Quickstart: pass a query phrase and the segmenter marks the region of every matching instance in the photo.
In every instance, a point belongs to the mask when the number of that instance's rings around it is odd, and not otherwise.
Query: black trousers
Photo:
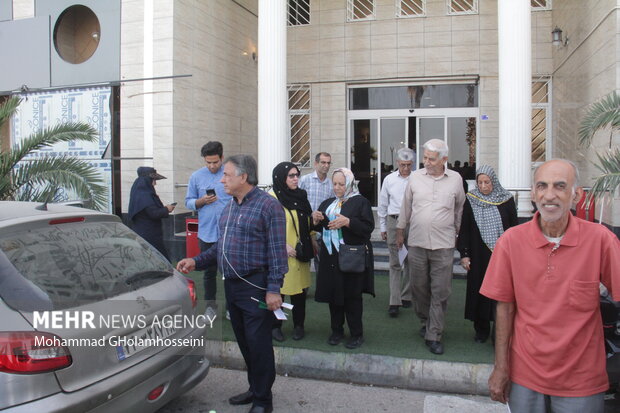
[[[249,385],[249,390],[254,394],[253,405],[267,407],[272,406],[272,394],[271,390],[276,374],[271,332],[273,323],[273,312],[259,308],[257,302],[252,297],[265,302],[265,291],[257,288],[238,278],[227,279],[224,284],[228,310],[230,314],[230,319],[235,336],[247,367],[247,373]],[[248,275],[245,279],[261,287],[266,287],[267,273],[262,272]]]
[[[491,327],[490,323],[492,323],[488,320],[475,320],[474,323],[474,328],[477,334],[481,336],[482,337],[487,337],[490,335],[491,331]]]
[[[210,266],[205,269],[203,277],[205,293],[205,300],[210,301],[216,301],[217,285],[217,264]],[[207,250],[217,243],[208,243],[203,241],[199,239],[199,244],[202,253]]]
[[[302,293],[290,296],[290,303],[294,306],[292,311],[293,319],[293,323],[294,327],[304,327],[304,323],[305,319],[306,309],[307,289],[303,289]],[[283,323],[282,321],[274,317],[275,321],[274,322],[273,328],[281,328]],[[286,295],[282,295],[282,300],[284,301]]]
[[[333,333],[344,334],[344,325],[345,317],[350,330],[351,337],[358,337],[363,335],[362,315],[363,311],[363,303],[361,295],[354,297],[344,297],[344,305],[340,306],[329,302],[331,321],[331,328]]]

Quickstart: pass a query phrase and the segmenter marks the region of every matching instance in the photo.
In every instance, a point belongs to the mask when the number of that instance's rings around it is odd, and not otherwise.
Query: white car
[[[210,324],[196,309],[196,293],[194,283],[176,271],[164,257],[121,222],[116,216],[76,207],[19,202],[0,202],[0,410],[11,412],[153,412],[199,383],[208,374],[209,362],[205,356],[205,334]]]

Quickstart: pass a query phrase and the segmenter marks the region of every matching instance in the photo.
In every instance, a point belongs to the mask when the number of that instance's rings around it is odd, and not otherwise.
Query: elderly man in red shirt
[[[497,301],[495,357],[495,367],[488,381],[492,399],[509,404],[512,413],[555,412],[604,413],[604,393],[608,387],[601,316],[599,309],[599,281],[604,284],[616,300],[620,300],[620,240],[604,226],[588,222],[572,216],[570,208],[581,196],[582,190],[578,185],[578,171],[572,162],[557,159],[546,162],[535,170],[532,192],[538,211],[529,223],[508,229],[496,245],[480,293]]]

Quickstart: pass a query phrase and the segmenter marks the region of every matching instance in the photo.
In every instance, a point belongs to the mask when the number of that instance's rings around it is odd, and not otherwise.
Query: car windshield
[[[26,311],[68,308],[106,299],[160,281],[174,273],[170,263],[156,250],[120,222],[81,222],[47,226],[31,230],[0,235],[0,297],[13,308]]]

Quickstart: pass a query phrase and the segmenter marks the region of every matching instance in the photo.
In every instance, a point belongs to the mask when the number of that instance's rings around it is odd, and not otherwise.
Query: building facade
[[[280,0],[287,9],[287,77],[292,160],[309,169],[315,152],[326,151],[333,155],[333,165],[353,168],[363,193],[375,203],[382,180],[394,167],[394,154],[401,145],[418,149],[428,138],[445,138],[451,149],[450,164],[499,166],[499,105],[498,0]],[[157,190],[164,202],[183,201],[188,176],[203,165],[198,151],[207,140],[221,140],[227,154],[242,152],[258,155],[257,70],[261,52],[258,48],[258,0],[119,0],[110,22],[109,16],[100,16],[99,22],[120,34],[106,57],[118,74],[116,78],[83,78],[79,64],[74,65],[76,82],[55,76],[53,63],[48,83],[23,80],[1,88],[5,94],[18,93],[24,83],[31,90],[62,90],[97,85],[113,89],[113,113],[119,113],[113,132],[116,185],[115,211],[126,212],[129,191],[137,166],[150,164],[169,179],[159,182]],[[620,88],[620,17],[618,0],[527,0],[531,5],[532,165],[558,156],[575,160],[582,172],[582,184],[589,186],[599,171],[591,164],[599,150],[618,145],[620,138],[602,132],[587,149],[578,146],[577,130],[588,105]],[[52,15],[46,41],[51,44],[49,61],[54,62],[55,23],[49,4],[61,12],[75,3],[69,0],[34,0],[12,0],[0,10],[0,29]],[[615,201],[608,199],[597,205],[597,217],[616,229],[620,228],[620,202],[616,193]],[[561,28],[563,40],[552,45],[552,30]],[[101,45],[108,34],[107,27],[102,25],[96,37]],[[97,9],[95,0],[79,3]],[[20,71],[20,59],[14,56],[14,69]],[[172,233],[184,230],[175,224]],[[97,49],[90,58],[99,58]]]

